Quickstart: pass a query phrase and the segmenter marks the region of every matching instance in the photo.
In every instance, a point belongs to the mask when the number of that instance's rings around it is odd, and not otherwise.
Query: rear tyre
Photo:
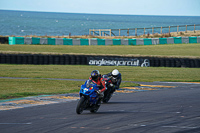
[[[77,114],[81,114],[83,112],[85,105],[85,98],[83,97],[81,97],[78,103],[76,108],[76,112]]]

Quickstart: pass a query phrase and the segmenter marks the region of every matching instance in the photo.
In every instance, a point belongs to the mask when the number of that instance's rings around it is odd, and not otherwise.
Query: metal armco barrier
[[[196,68],[200,68],[200,58],[193,59],[187,58],[171,58],[151,57],[131,57],[111,56],[102,56],[82,55],[66,55],[68,54],[60,55],[52,55],[32,54],[6,54],[0,53],[0,64],[24,64],[45,65],[52,65],[50,64],[57,65],[87,65],[108,66],[131,66],[152,67],[183,67]]]

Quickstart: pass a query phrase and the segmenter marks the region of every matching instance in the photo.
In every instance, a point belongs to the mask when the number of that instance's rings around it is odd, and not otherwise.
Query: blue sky
[[[3,10],[13,10],[34,11],[56,12],[77,13],[84,13],[105,14],[117,14],[138,15],[163,15],[184,16],[200,16],[200,0],[0,0],[0,9]]]

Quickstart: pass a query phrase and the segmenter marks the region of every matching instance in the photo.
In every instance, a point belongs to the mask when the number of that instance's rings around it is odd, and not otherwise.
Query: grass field
[[[62,94],[72,92],[78,92],[80,88],[79,86],[85,82],[78,81],[71,81],[55,80],[39,79],[42,78],[59,78],[82,79],[88,79],[92,70],[98,69],[102,74],[106,74],[116,68],[122,73],[122,81],[144,81],[148,82],[157,81],[173,81],[196,82],[200,81],[200,69],[196,68],[166,68],[162,67],[158,68],[154,67],[145,68],[139,67],[134,67],[120,66],[116,67],[110,66],[103,66],[69,65],[0,65],[0,71],[1,69],[0,77],[20,77],[33,78],[31,79],[0,79],[0,99],[4,99],[17,97],[21,97],[33,95],[50,94]],[[132,86],[136,86],[137,84],[126,82],[127,83],[122,83],[121,87]]]
[[[155,67],[141,67],[119,66],[98,66],[76,65],[0,65],[1,73],[0,72],[0,77],[16,77],[37,78],[59,78],[80,79],[87,79],[90,75],[91,71],[97,69],[103,74],[109,73],[111,71],[116,68],[122,73],[122,77],[124,81],[144,81],[148,82],[159,81],[186,81],[191,82],[196,81],[200,81],[200,69],[198,68],[177,68]]]
[[[58,94],[75,93],[79,92],[80,88],[81,85],[85,83],[82,81],[72,81],[56,80],[38,79],[0,79],[1,86],[0,87],[0,99],[4,99],[20,97],[31,96],[39,95]],[[135,86],[139,85],[137,84],[131,83],[127,82],[129,83],[122,83],[121,87]]]
[[[11,52],[20,53],[18,52],[27,53],[33,53],[54,54],[92,54],[109,55],[138,56],[162,56],[191,57],[200,58],[200,44],[170,44],[166,45],[159,45],[139,46],[122,46],[124,45],[118,46],[113,46],[115,45],[107,46],[71,46],[45,45],[1,45],[0,48],[0,54],[1,52],[5,52],[7,53]]]
[[[11,98],[28,96],[32,95],[49,94],[60,94],[72,92],[78,92],[80,88],[79,86],[85,82],[77,81],[64,81],[41,79],[39,78],[59,78],[82,79],[88,79],[92,70],[98,69],[102,74],[106,74],[116,68],[122,73],[122,81],[140,81],[151,82],[155,81],[196,82],[200,82],[200,68],[170,68],[158,67],[160,68],[152,67],[144,68],[140,67],[118,66],[103,66],[69,65],[12,65],[0,64],[0,77],[19,77],[32,78],[30,79],[0,79],[0,99],[4,99]],[[93,54],[110,55],[151,56],[185,57],[200,58],[200,44],[174,44],[172,45],[162,45],[140,46],[63,46],[41,45],[0,45],[0,53],[31,53],[54,54]],[[130,86],[134,86],[138,84],[128,83],[122,83],[121,87]]]

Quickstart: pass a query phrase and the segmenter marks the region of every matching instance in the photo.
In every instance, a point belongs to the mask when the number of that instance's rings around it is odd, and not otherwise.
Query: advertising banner
[[[150,61],[149,59],[141,58],[123,58],[107,57],[87,57],[88,66],[89,65],[104,66],[135,66],[146,67],[150,67]]]

